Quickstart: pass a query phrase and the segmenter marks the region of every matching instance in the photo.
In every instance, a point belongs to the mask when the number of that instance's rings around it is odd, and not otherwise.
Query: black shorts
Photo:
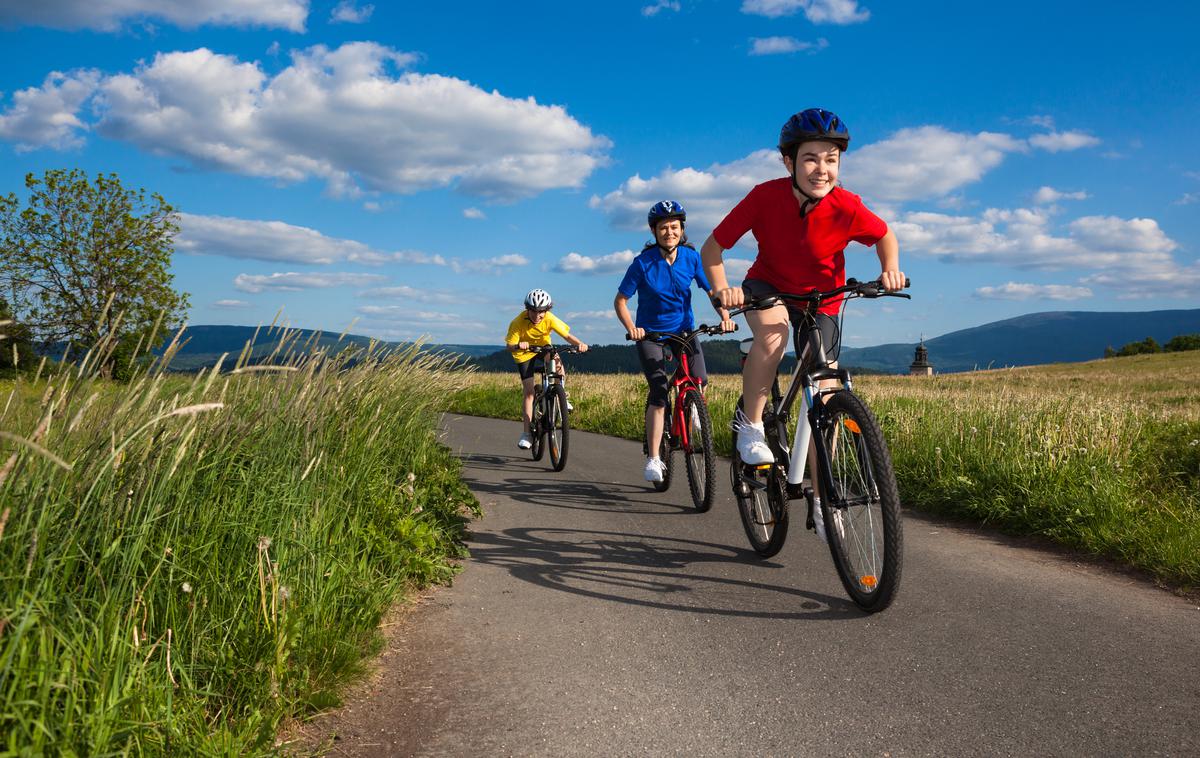
[[[661,343],[643,340],[636,343],[639,359],[649,386],[647,401],[650,406],[665,407],[669,394],[670,378],[666,370],[667,352],[672,353],[677,362],[680,348],[677,343]],[[695,349],[688,357],[690,373],[699,380],[702,385],[707,383],[707,372],[702,349],[698,341],[692,341]]]
[[[836,318],[819,312],[816,317],[826,355],[835,361],[840,351],[840,332]],[[748,297],[763,298],[780,292],[781,290],[762,280],[748,279],[743,281],[742,288]],[[808,315],[803,308],[788,306],[789,319],[793,328],[793,347],[800,355],[807,349],[806,345],[797,345],[797,339]]]
[[[536,372],[544,370],[544,355],[537,355],[530,359],[516,364],[517,369],[521,379],[526,380],[532,378]]]

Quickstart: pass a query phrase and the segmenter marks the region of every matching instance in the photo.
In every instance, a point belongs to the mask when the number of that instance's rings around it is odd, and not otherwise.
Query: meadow
[[[893,454],[905,507],[990,526],[1011,534],[1038,535],[1089,555],[1108,558],[1149,573],[1165,585],[1188,592],[1200,587],[1200,376],[1200,351],[923,377],[873,375],[855,378],[855,390],[865,397],[879,418]],[[567,381],[576,410],[571,417],[572,427],[633,439],[641,439],[645,385],[641,375],[588,375],[573,373]],[[450,400],[449,411],[518,420],[519,390],[514,372],[463,375],[464,390]],[[727,426],[740,391],[740,376],[718,375],[708,390],[719,453],[728,456],[732,442]],[[640,470],[640,461],[630,460],[630,468]]]
[[[0,743],[5,754],[239,755],[272,753],[281,722],[338,703],[338,692],[378,646],[380,616],[409,590],[451,578],[461,555],[465,525],[478,506],[458,476],[458,463],[434,437],[443,389],[454,378],[445,361],[411,352],[384,356],[369,348],[336,356],[308,353],[291,332],[277,332],[269,366],[252,366],[228,357],[222,370],[184,377],[163,373],[161,364],[125,384],[98,379],[95,370],[103,345],[76,367],[0,383]]]

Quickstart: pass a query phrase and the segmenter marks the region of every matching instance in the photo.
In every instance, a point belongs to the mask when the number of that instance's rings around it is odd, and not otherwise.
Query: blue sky
[[[696,247],[752,185],[784,174],[773,149],[780,125],[794,112],[813,105],[837,111],[854,137],[840,177],[897,231],[903,268],[914,281],[913,300],[855,303],[846,320],[846,344],[861,346],[927,337],[1024,313],[1049,310],[1145,310],[1200,307],[1200,58],[1193,38],[1200,16],[1196,3],[1120,4],[908,2],[837,0],[693,0],[593,3],[376,3],[288,0],[0,0],[0,192],[22,192],[24,173],[62,167],[117,173],[126,185],[159,192],[184,214],[173,268],[176,286],[192,294],[191,324],[257,324],[282,315],[293,326],[407,339],[425,335],[437,342],[499,343],[526,290],[539,285],[554,294],[557,312],[585,342],[612,343],[623,338],[610,306],[622,272],[648,237],[644,212],[658,199],[678,199],[689,211],[688,233]],[[873,251],[853,244],[847,253],[848,274],[868,279],[879,272]],[[726,254],[738,278],[755,254],[750,236]],[[707,304],[696,299],[698,318],[712,320]]]

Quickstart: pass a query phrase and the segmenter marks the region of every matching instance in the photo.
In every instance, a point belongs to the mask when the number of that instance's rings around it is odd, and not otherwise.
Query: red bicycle
[[[665,465],[662,482],[653,482],[654,489],[661,492],[670,488],[673,470],[672,452],[681,448],[685,454],[690,492],[694,506],[700,513],[709,510],[713,501],[715,470],[712,424],[700,379],[691,373],[689,357],[695,350],[694,338],[700,334],[714,335],[724,333],[720,326],[701,325],[694,329],[678,334],[655,332],[646,332],[642,339],[670,346],[675,354],[677,364],[671,379],[664,420],[664,428],[658,455]],[[648,443],[644,434],[643,451],[648,455]]]

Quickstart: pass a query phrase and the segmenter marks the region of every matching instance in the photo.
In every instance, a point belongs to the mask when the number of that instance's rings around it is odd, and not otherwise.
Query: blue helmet
[[[849,131],[843,121],[833,112],[817,108],[810,108],[793,115],[782,127],[779,142],[779,149],[784,156],[793,157],[796,146],[803,142],[820,140],[833,143],[843,152],[847,150],[850,139]]]
[[[654,229],[657,223],[664,220],[673,219],[677,219],[682,222],[686,222],[686,214],[685,210],[681,204],[677,202],[669,200],[664,200],[653,205],[648,213],[648,223],[651,229]]]

